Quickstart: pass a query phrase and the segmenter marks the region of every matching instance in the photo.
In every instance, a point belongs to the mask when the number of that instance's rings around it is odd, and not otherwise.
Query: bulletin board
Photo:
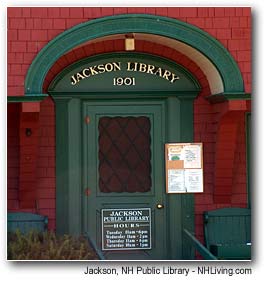
[[[199,193],[203,192],[203,147],[202,143],[169,143],[165,145],[165,153],[166,187],[166,193]]]

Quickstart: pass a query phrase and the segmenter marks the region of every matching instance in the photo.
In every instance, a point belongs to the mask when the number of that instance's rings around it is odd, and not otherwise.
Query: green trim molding
[[[175,19],[153,15],[137,14],[127,14],[121,15],[105,17],[82,23],[60,34],[46,45],[39,53],[32,63],[28,71],[25,82],[25,96],[35,96],[42,93],[42,86],[47,73],[55,62],[63,55],[72,49],[89,41],[103,37],[117,34],[136,33],[142,33],[158,35],[177,40],[186,44],[196,49],[211,61],[219,72],[222,78],[224,86],[224,92],[232,92],[239,93],[244,91],[243,79],[237,64],[229,52],[221,43],[204,31],[192,25]]]
[[[251,100],[251,94],[249,93],[242,93],[244,92],[238,93],[229,93],[225,92],[227,93],[222,93],[209,96],[206,97],[206,98],[209,102],[213,104],[218,103],[219,103],[232,100]]]
[[[7,98],[7,102],[9,103],[13,103],[30,102],[39,102],[46,98],[49,95],[45,94],[39,94],[35,95],[28,95],[27,97],[21,96],[8,96]]]

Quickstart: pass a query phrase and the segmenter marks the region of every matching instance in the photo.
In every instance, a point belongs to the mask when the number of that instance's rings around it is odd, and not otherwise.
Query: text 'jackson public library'
[[[7,53],[8,75],[7,102],[7,180],[8,232],[19,228],[23,233],[35,228],[39,231],[53,231],[57,234],[84,235],[101,260],[251,260],[251,214],[250,161],[251,107],[251,9],[247,7],[136,7],[7,7]]]

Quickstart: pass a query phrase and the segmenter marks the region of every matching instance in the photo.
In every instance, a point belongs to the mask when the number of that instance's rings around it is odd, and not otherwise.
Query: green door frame
[[[97,96],[81,97],[62,94],[52,95],[55,101],[56,111],[56,231],[60,234],[69,234],[76,235],[81,234],[83,229],[82,206],[82,197],[84,193],[84,188],[82,180],[82,152],[80,148],[82,145],[82,126],[84,119],[82,113],[82,103],[88,99],[97,100],[102,100],[98,92]],[[191,194],[170,194],[168,200],[169,207],[168,214],[168,221],[171,222],[169,233],[169,256],[172,260],[187,259],[193,259],[193,254],[186,241],[183,235],[183,229],[187,229],[194,234],[194,196]],[[193,102],[198,92],[194,94],[190,93],[179,93],[161,96],[160,94],[159,99],[164,101],[166,106],[166,140],[168,143],[179,142],[193,142]],[[149,92],[146,96],[144,101],[149,101],[155,100],[157,93]],[[142,97],[139,92],[138,100],[143,101]],[[137,95],[134,95],[134,99],[137,99]],[[107,98],[102,101],[108,101]]]
[[[67,77],[71,71],[71,67],[61,72],[60,77],[56,77],[49,88],[51,94],[55,101],[56,111],[56,227],[57,233],[63,234],[65,233],[77,235],[83,232],[83,216],[82,211],[83,205],[84,183],[82,177],[83,152],[81,147],[83,146],[83,131],[82,127],[84,122],[83,103],[87,101],[98,101],[106,103],[114,101],[137,101],[148,105],[154,102],[160,102],[164,105],[166,138],[164,143],[183,142],[193,142],[193,103],[199,91],[199,84],[189,72],[170,61],[157,57],[135,53],[130,55],[145,61],[156,61],[168,69],[175,71],[181,78],[188,79],[190,89],[187,91],[166,90],[162,91],[152,91],[152,87],[157,88],[157,79],[151,77],[147,79],[151,90],[140,90],[127,89],[126,91],[120,90],[113,93],[103,91],[104,87],[100,85],[100,91],[80,91],[69,92],[69,88],[70,82]],[[192,251],[186,242],[183,235],[183,228],[194,233],[194,196],[190,194],[172,194],[167,196],[169,209],[167,211],[167,216],[169,224],[168,258],[175,259],[193,259]],[[99,60],[106,60],[118,55],[120,58],[120,52],[115,55],[109,54],[99,58]],[[87,63],[80,61],[74,65],[77,69]],[[89,59],[89,63],[93,61],[97,61],[97,57],[93,57]],[[59,84],[63,79],[64,85]]]

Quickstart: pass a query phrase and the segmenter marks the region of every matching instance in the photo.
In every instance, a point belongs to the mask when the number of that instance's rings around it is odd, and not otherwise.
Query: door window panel
[[[149,117],[142,116],[134,117],[136,116],[121,117],[117,117],[101,117],[98,124],[99,136],[99,188],[101,192],[147,192],[151,190],[152,183],[151,176],[151,135],[150,137],[151,125]]]

